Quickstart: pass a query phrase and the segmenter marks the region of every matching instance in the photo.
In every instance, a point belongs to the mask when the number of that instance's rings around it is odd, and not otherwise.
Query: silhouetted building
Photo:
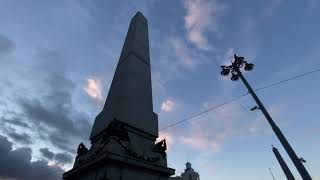
[[[151,77],[147,20],[139,11],[131,20],[129,28],[117,67],[110,88],[103,110],[97,115],[90,135],[91,147],[88,149],[81,143],[78,148],[77,154],[73,169],[63,174],[63,179],[68,180],[167,180],[169,176],[174,174],[174,169],[167,168],[166,142],[164,141],[154,144],[158,135],[158,116],[153,111]]]
[[[184,172],[180,174],[182,175],[181,176],[171,177],[170,176],[169,180],[200,180],[199,175],[191,166],[191,163],[189,162],[186,163],[186,168]]]

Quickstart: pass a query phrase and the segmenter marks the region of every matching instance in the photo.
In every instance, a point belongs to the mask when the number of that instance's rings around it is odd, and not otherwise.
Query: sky
[[[1,0],[0,15],[0,176],[1,180],[61,179],[61,174],[72,167],[78,144],[83,142],[90,147],[89,136],[94,119],[103,107],[128,28],[130,20],[137,11],[141,11],[148,20],[152,76],[153,102],[154,110],[159,116],[159,129],[197,113],[241,95],[248,92],[240,81],[236,82],[220,75],[220,65],[229,64],[234,52],[255,64],[254,71],[243,74],[255,89],[300,74],[320,68],[320,9],[320,0],[262,0],[250,1],[228,0],[159,0],[115,1],[81,0],[55,1],[33,0],[27,1]],[[269,172],[271,167],[276,179],[286,179],[271,149],[271,144],[277,147],[293,173],[296,179],[301,179],[291,161],[260,111],[249,111],[256,104],[248,94],[240,99],[173,127],[160,132],[160,139],[166,138],[168,143],[167,158],[169,167],[176,169],[176,175],[180,175],[184,170],[186,161],[192,162],[192,166],[200,175],[201,180],[244,180],[253,179],[266,180],[273,179]],[[308,161],[305,165],[313,179],[320,179],[320,140],[320,123],[318,114],[320,93],[319,72],[256,92],[274,119],[285,135],[298,155]]]

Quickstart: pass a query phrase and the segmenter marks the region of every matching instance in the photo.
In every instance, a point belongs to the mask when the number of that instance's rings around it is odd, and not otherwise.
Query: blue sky
[[[2,0],[0,8],[0,85],[0,137],[1,150],[10,156],[25,157],[13,160],[11,165],[22,174],[12,173],[10,169],[0,169],[0,179],[13,178],[19,179],[42,176],[48,179],[55,179],[59,173],[71,167],[78,143],[82,141],[89,145],[89,135],[94,118],[103,106],[131,18],[137,11],[141,11],[148,20],[152,73],[154,110],[159,116],[159,129],[198,112],[236,97],[246,92],[241,82],[233,82],[220,75],[219,65],[229,62],[235,52],[256,65],[254,71],[244,74],[255,89],[320,67],[319,19],[320,15],[320,4],[318,0],[293,1],[283,0],[230,1],[214,0],[187,0],[91,1],[87,0],[53,1],[22,1]],[[283,156],[296,178],[300,177],[260,111],[248,112],[255,104],[249,95],[239,100],[169,129],[159,133],[169,141],[168,158],[168,165],[176,170],[177,176],[184,170],[186,160],[190,161],[202,180],[221,179],[225,180],[272,179],[267,168],[272,168],[277,180],[285,178],[271,150],[271,144],[275,145]],[[257,93],[298,154],[308,161],[306,166],[314,180],[319,178],[320,159],[318,158],[320,125],[317,112],[320,87],[318,82],[319,72],[314,74],[263,90]],[[44,168],[50,173],[50,178],[43,174],[33,175],[27,168]]]

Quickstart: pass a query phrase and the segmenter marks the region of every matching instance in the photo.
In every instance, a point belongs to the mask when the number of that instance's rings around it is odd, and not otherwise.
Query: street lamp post
[[[267,111],[264,106],[255,93],[243,75],[240,70],[240,68],[244,67],[244,70],[249,71],[253,69],[254,65],[251,63],[247,63],[244,59],[244,57],[240,57],[235,54],[234,57],[234,61],[231,65],[227,66],[221,66],[222,70],[220,75],[226,76],[230,74],[230,71],[232,75],[231,80],[234,81],[238,80],[240,78],[257,104],[258,105],[258,109],[260,109],[264,115],[271,126],[274,132],[278,138],[291,159],[296,167],[298,171],[303,179],[304,180],[312,180],[312,179],[308,172],[303,165],[301,161],[296,154],[277,125],[275,123]]]

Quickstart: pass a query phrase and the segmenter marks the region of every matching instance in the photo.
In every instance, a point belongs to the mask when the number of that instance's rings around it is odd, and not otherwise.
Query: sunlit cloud
[[[228,131],[226,130],[219,133],[217,133],[213,136],[210,136],[206,135],[202,129],[203,128],[195,128],[197,129],[193,129],[191,135],[187,137],[184,137],[180,138],[182,144],[185,144],[189,146],[194,149],[205,151],[219,152],[221,148],[221,146],[225,139],[228,134]]]
[[[239,120],[244,115],[243,111],[238,104],[228,104],[228,105],[221,107],[209,112],[201,117],[198,117],[198,121],[190,121],[190,126],[189,133],[185,136],[179,137],[179,141],[183,144],[188,146],[193,149],[203,151],[201,152],[207,151],[211,151],[212,153],[216,153],[221,151],[222,146],[226,143],[227,139],[233,136],[238,133],[242,129],[242,125],[239,125]],[[218,104],[217,102],[204,102],[203,105],[203,111]]]
[[[167,101],[162,102],[161,106],[161,110],[167,112],[169,112],[173,110],[175,106],[175,103],[174,102],[170,100],[165,100]]]
[[[101,86],[101,82],[100,79],[96,78],[88,78],[87,80],[86,78],[86,83],[84,87],[84,89],[87,94],[88,95],[92,98],[99,102],[103,101],[102,100]]]

